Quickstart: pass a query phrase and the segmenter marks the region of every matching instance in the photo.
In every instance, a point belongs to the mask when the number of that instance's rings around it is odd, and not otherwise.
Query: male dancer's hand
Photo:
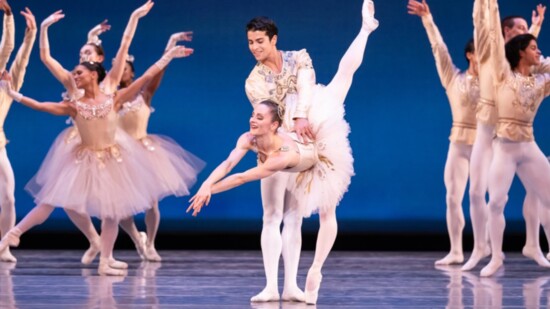
[[[312,131],[311,132],[311,127],[307,118],[296,118],[294,121],[294,130],[296,133],[299,140],[304,143],[314,141],[315,137]]]
[[[430,12],[429,7],[426,1],[427,0],[424,0],[421,2],[413,0],[409,0],[407,7],[408,9],[408,13],[412,15],[416,15],[421,17],[425,16],[430,15]]]
[[[546,6],[539,4],[538,6],[537,4],[536,12],[534,9],[532,12],[532,25],[535,25],[541,27],[544,19],[546,8]]]
[[[7,15],[11,15],[12,13],[10,5],[8,4],[7,0],[0,0],[0,10],[4,11],[6,14]]]
[[[34,15],[33,14],[28,7],[25,7],[25,11],[22,11],[20,12],[24,17],[26,21],[27,29],[27,31],[29,31],[37,29],[37,27]]]

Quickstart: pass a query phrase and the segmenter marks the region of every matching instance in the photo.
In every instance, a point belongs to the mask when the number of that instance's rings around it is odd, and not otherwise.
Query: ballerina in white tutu
[[[75,101],[64,101],[57,103],[40,103],[33,99],[24,96],[10,88],[7,82],[2,82],[3,89],[15,100],[34,109],[57,115],[70,115],[77,127],[80,137],[80,143],[66,143],[63,134],[55,141],[36,176],[29,182],[28,189],[33,195],[37,204],[58,205],[66,209],[70,209],[80,214],[85,214],[102,219],[101,252],[98,272],[102,275],[124,275],[126,271],[112,267],[110,260],[118,231],[118,224],[120,220],[150,208],[153,201],[166,194],[165,186],[158,182],[149,160],[136,141],[119,129],[117,112],[122,108],[122,104],[135,97],[142,87],[167,66],[172,59],[189,56],[193,50],[180,46],[172,48],[140,78],[127,88],[119,91],[116,96],[101,92],[99,85],[106,73],[100,63],[82,62],[73,71],[74,80],[78,89],[84,90],[81,97],[77,97]],[[0,242],[0,250],[8,246],[18,246],[21,230],[16,226],[5,235]],[[31,216],[37,225],[48,217],[42,218],[31,212],[26,216]]]
[[[315,137],[315,143],[300,142],[296,135],[283,133],[279,129],[285,116],[282,106],[271,100],[262,101],[256,105],[250,119],[250,130],[239,137],[236,146],[227,159],[216,168],[202,185],[196,195],[192,197],[188,211],[193,210],[193,215],[197,215],[203,206],[210,202],[211,195],[228,190],[248,182],[268,177],[277,172],[291,172],[296,185],[292,189],[305,218],[314,213],[319,213],[320,224],[314,260],[307,277],[305,293],[306,303],[316,304],[321,278],[321,269],[332,248],[337,234],[336,207],[347,190],[353,171],[353,159],[348,139],[349,125],[344,119],[344,100],[351,85],[354,74],[361,64],[368,37],[378,26],[378,21],[374,17],[374,5],[372,1],[366,0],[363,5],[363,25],[358,35],[342,58],[336,75],[327,86],[317,85],[313,91],[313,102],[307,115]],[[258,165],[244,172],[225,177],[250,149],[258,154]]]
[[[138,95],[122,105],[119,115],[119,127],[142,144],[142,149],[150,160],[159,182],[164,183],[170,195],[181,196],[188,195],[190,187],[196,182],[196,176],[204,166],[204,162],[184,149],[168,137],[147,133],[148,121],[152,111],[151,102],[154,94],[159,86],[165,70],[158,74],[146,85],[142,89]],[[146,211],[145,218],[146,234],[138,231],[133,217],[121,220],[120,225],[131,238],[145,240],[145,245],[141,254],[142,259],[157,262],[161,262],[161,257],[155,249],[155,241],[160,221],[160,211],[158,205],[158,201],[154,201],[151,208]],[[133,57],[126,62],[123,76],[121,80],[120,89],[125,89],[134,83],[134,74]],[[190,41],[192,37],[192,32],[180,32],[172,35],[165,50],[168,51],[180,41]]]

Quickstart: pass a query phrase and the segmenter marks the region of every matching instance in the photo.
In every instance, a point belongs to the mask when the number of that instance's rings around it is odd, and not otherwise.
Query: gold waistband
[[[529,121],[524,121],[512,118],[499,118],[498,123],[499,124],[503,124],[510,123],[515,124],[520,126],[531,127],[533,126],[533,123]]]
[[[495,106],[495,102],[494,100],[490,100],[482,98],[479,98],[478,104],[483,104],[493,106]]]
[[[472,129],[476,129],[477,125],[474,123],[475,124],[460,122],[453,122],[452,125],[454,127],[458,127]]]

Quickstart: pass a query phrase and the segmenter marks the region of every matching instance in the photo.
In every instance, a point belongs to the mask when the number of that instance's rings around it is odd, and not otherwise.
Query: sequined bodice
[[[77,115],[74,120],[78,129],[82,142],[83,146],[94,150],[106,148],[115,144],[115,135],[117,127],[117,115],[113,107],[113,98],[111,95],[106,101],[98,105],[92,105],[79,101],[76,102]]]
[[[150,107],[146,104],[142,95],[139,95],[132,101],[124,103],[122,108],[119,113],[119,126],[127,133],[136,139],[140,139],[147,136],[147,128],[149,119],[151,112]]]

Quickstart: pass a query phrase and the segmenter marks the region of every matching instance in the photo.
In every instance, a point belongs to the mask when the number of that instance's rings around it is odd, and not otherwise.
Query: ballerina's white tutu
[[[315,135],[314,147],[317,154],[317,162],[309,169],[293,174],[294,181],[289,182],[289,189],[298,200],[301,205],[304,217],[308,217],[315,213],[322,213],[337,206],[347,191],[354,173],[352,152],[348,138],[350,128],[344,117],[345,112],[343,102],[332,99],[326,87],[317,84],[314,89],[313,102],[308,114],[308,119]]]

